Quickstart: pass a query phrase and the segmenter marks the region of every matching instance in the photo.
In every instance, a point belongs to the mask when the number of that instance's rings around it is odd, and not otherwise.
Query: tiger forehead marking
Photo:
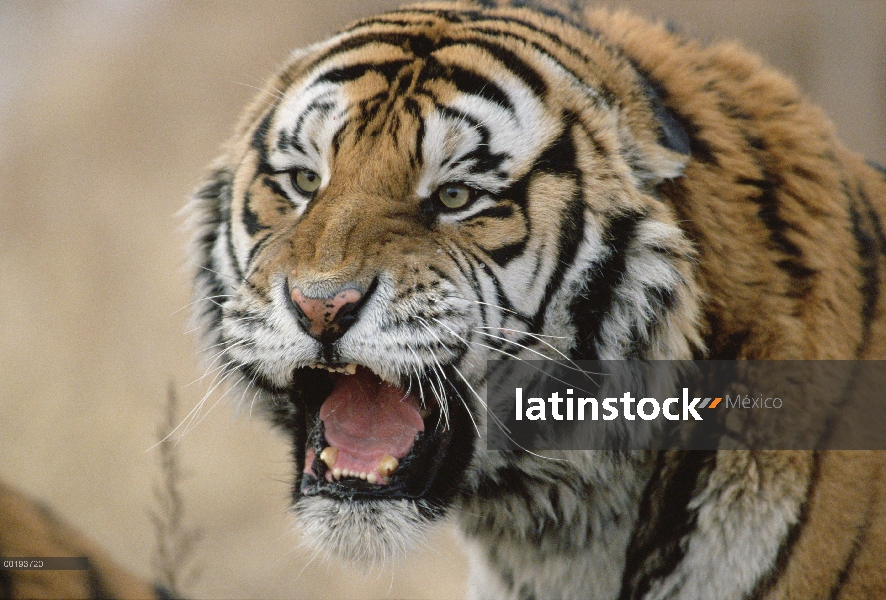
[[[637,198],[625,190],[633,175],[607,156],[607,150],[621,150],[624,140],[615,139],[606,129],[591,136],[584,111],[614,128],[615,116],[566,69],[551,62],[544,50],[491,40],[481,22],[451,23],[439,15],[431,25],[423,24],[406,34],[363,38],[359,28],[339,39],[297,77],[256,131],[252,144],[258,157],[251,193],[243,195],[241,226],[234,236],[244,268],[259,287],[279,276],[283,263],[292,266],[290,283],[319,298],[348,283],[366,288],[379,277],[384,291],[423,276],[405,272],[415,264],[433,263],[457,287],[495,288],[496,302],[483,302],[472,311],[487,319],[487,304],[497,304],[531,324],[544,317],[553,288],[530,284],[531,293],[514,295],[510,281],[540,281],[557,269],[555,261],[539,261],[543,248],[557,246],[568,233],[574,250],[601,253],[598,241],[580,237],[586,207],[601,199],[601,215],[621,210],[636,211]],[[448,182],[466,186],[475,197],[464,211],[434,211],[434,190]],[[323,181],[312,199],[292,188],[291,172],[308,168]],[[572,213],[573,231],[532,232],[532,222],[552,222]],[[284,222],[293,228],[297,219],[299,235],[287,247],[268,243]],[[581,171],[599,176],[599,196],[582,195]],[[533,71],[528,64],[541,59],[545,68]],[[557,88],[556,99],[537,96]],[[454,335],[469,335],[462,325]],[[504,325],[508,315],[501,315],[497,325]],[[289,211],[280,196],[292,202]]]
[[[277,140],[267,162],[275,169],[286,170],[299,163],[313,164],[326,182],[340,179],[352,182],[381,182],[405,171],[403,179],[417,197],[427,197],[440,183],[462,180],[496,193],[527,169],[539,148],[544,148],[560,127],[559,115],[541,101],[518,76],[501,70],[502,64],[490,59],[481,49],[457,43],[417,56],[396,45],[374,43],[358,47],[319,65],[305,77],[307,84],[295,86],[281,101],[270,128],[269,138]],[[381,164],[389,154],[392,165],[403,165],[392,172],[391,164],[379,168],[379,176],[363,157],[371,155]]]
[[[826,121],[788,82],[733,45],[705,47],[624,13],[589,10],[563,14],[514,1],[418,5],[362,21],[328,40],[297,52],[249,108],[216,168],[192,200],[198,314],[204,318],[213,361],[293,440],[296,482],[292,503],[309,543],[355,561],[403,552],[422,538],[426,525],[455,509],[472,553],[476,597],[678,600],[808,597],[862,598],[856,580],[886,591],[886,582],[871,579],[884,507],[859,515],[883,486],[876,455],[841,456],[810,453],[499,453],[486,450],[484,396],[487,360],[507,356],[517,359],[878,358],[886,357],[886,295],[879,292],[886,275],[886,181],[838,143]],[[619,440],[638,446],[656,432],[627,430]],[[810,564],[826,573],[813,585],[807,576]]]

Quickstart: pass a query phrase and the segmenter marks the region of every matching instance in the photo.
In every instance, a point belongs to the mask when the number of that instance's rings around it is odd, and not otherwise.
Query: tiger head
[[[639,71],[615,50],[560,19],[521,9],[444,4],[416,6],[360,22],[329,40],[296,53],[249,108],[225,154],[192,200],[197,304],[214,364],[272,417],[292,440],[296,465],[293,505],[309,539],[354,560],[404,547],[475,485],[490,459],[481,436],[487,426],[483,400],[487,360],[505,356],[524,358],[567,356],[573,359],[690,358],[698,348],[698,296],[692,270],[693,252],[671,209],[656,194],[659,184],[680,174],[687,160],[684,134]]]

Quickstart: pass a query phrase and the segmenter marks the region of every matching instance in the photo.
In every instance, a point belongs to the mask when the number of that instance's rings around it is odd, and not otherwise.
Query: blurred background
[[[167,385],[172,381],[180,397],[180,419],[209,391],[209,379],[191,384],[204,373],[188,325],[189,282],[182,268],[186,235],[176,214],[231,130],[240,109],[293,48],[324,38],[354,18],[396,6],[396,0],[157,2],[110,0],[66,2],[4,0],[0,5],[0,478],[43,501],[98,541],[117,560],[140,575],[151,578],[155,540],[148,512],[156,507],[151,488],[159,481],[157,430],[163,424]],[[454,535],[445,525],[405,562],[363,575],[302,551],[286,513],[291,475],[287,444],[260,419],[234,414],[221,387],[207,397],[202,420],[176,447],[187,475],[182,484],[187,524],[204,532],[191,557],[200,573],[185,590],[193,598],[456,598],[462,596],[466,569]],[[638,0],[616,3],[652,17],[673,20],[698,38],[740,40],[794,78],[808,95],[831,115],[845,144],[870,158],[886,164],[886,2],[879,0]]]

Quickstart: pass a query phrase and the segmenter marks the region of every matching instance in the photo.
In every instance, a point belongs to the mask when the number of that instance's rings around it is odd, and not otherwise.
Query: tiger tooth
[[[354,363],[348,363],[345,367],[345,372],[346,370],[347,374],[353,375],[355,374],[357,369],[357,365]]]
[[[427,408],[422,408],[419,412],[420,415],[422,419],[426,419],[433,414],[433,409],[426,407]]]
[[[325,447],[320,454],[320,458],[330,469],[334,468],[339,452],[338,448],[334,447]]]
[[[377,483],[378,479],[375,473],[371,472],[369,474],[368,472],[366,479],[369,483],[373,484]]]
[[[397,459],[391,455],[385,454],[379,461],[377,468],[379,475],[383,478],[388,478],[395,472],[399,465],[399,463]]]
[[[367,475],[365,472],[361,472],[359,475],[359,476],[361,480],[365,480],[367,479]]]
[[[341,478],[342,474],[342,470],[339,468],[334,468],[332,474],[334,478],[334,479],[338,480]]]

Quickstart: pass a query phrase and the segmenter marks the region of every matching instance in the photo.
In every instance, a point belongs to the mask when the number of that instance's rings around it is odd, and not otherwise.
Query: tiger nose
[[[326,342],[333,341],[341,337],[356,320],[358,310],[361,306],[364,295],[360,290],[350,287],[343,288],[332,295],[325,298],[314,298],[308,297],[297,287],[292,287],[290,294],[291,301],[302,324],[312,336]]]

